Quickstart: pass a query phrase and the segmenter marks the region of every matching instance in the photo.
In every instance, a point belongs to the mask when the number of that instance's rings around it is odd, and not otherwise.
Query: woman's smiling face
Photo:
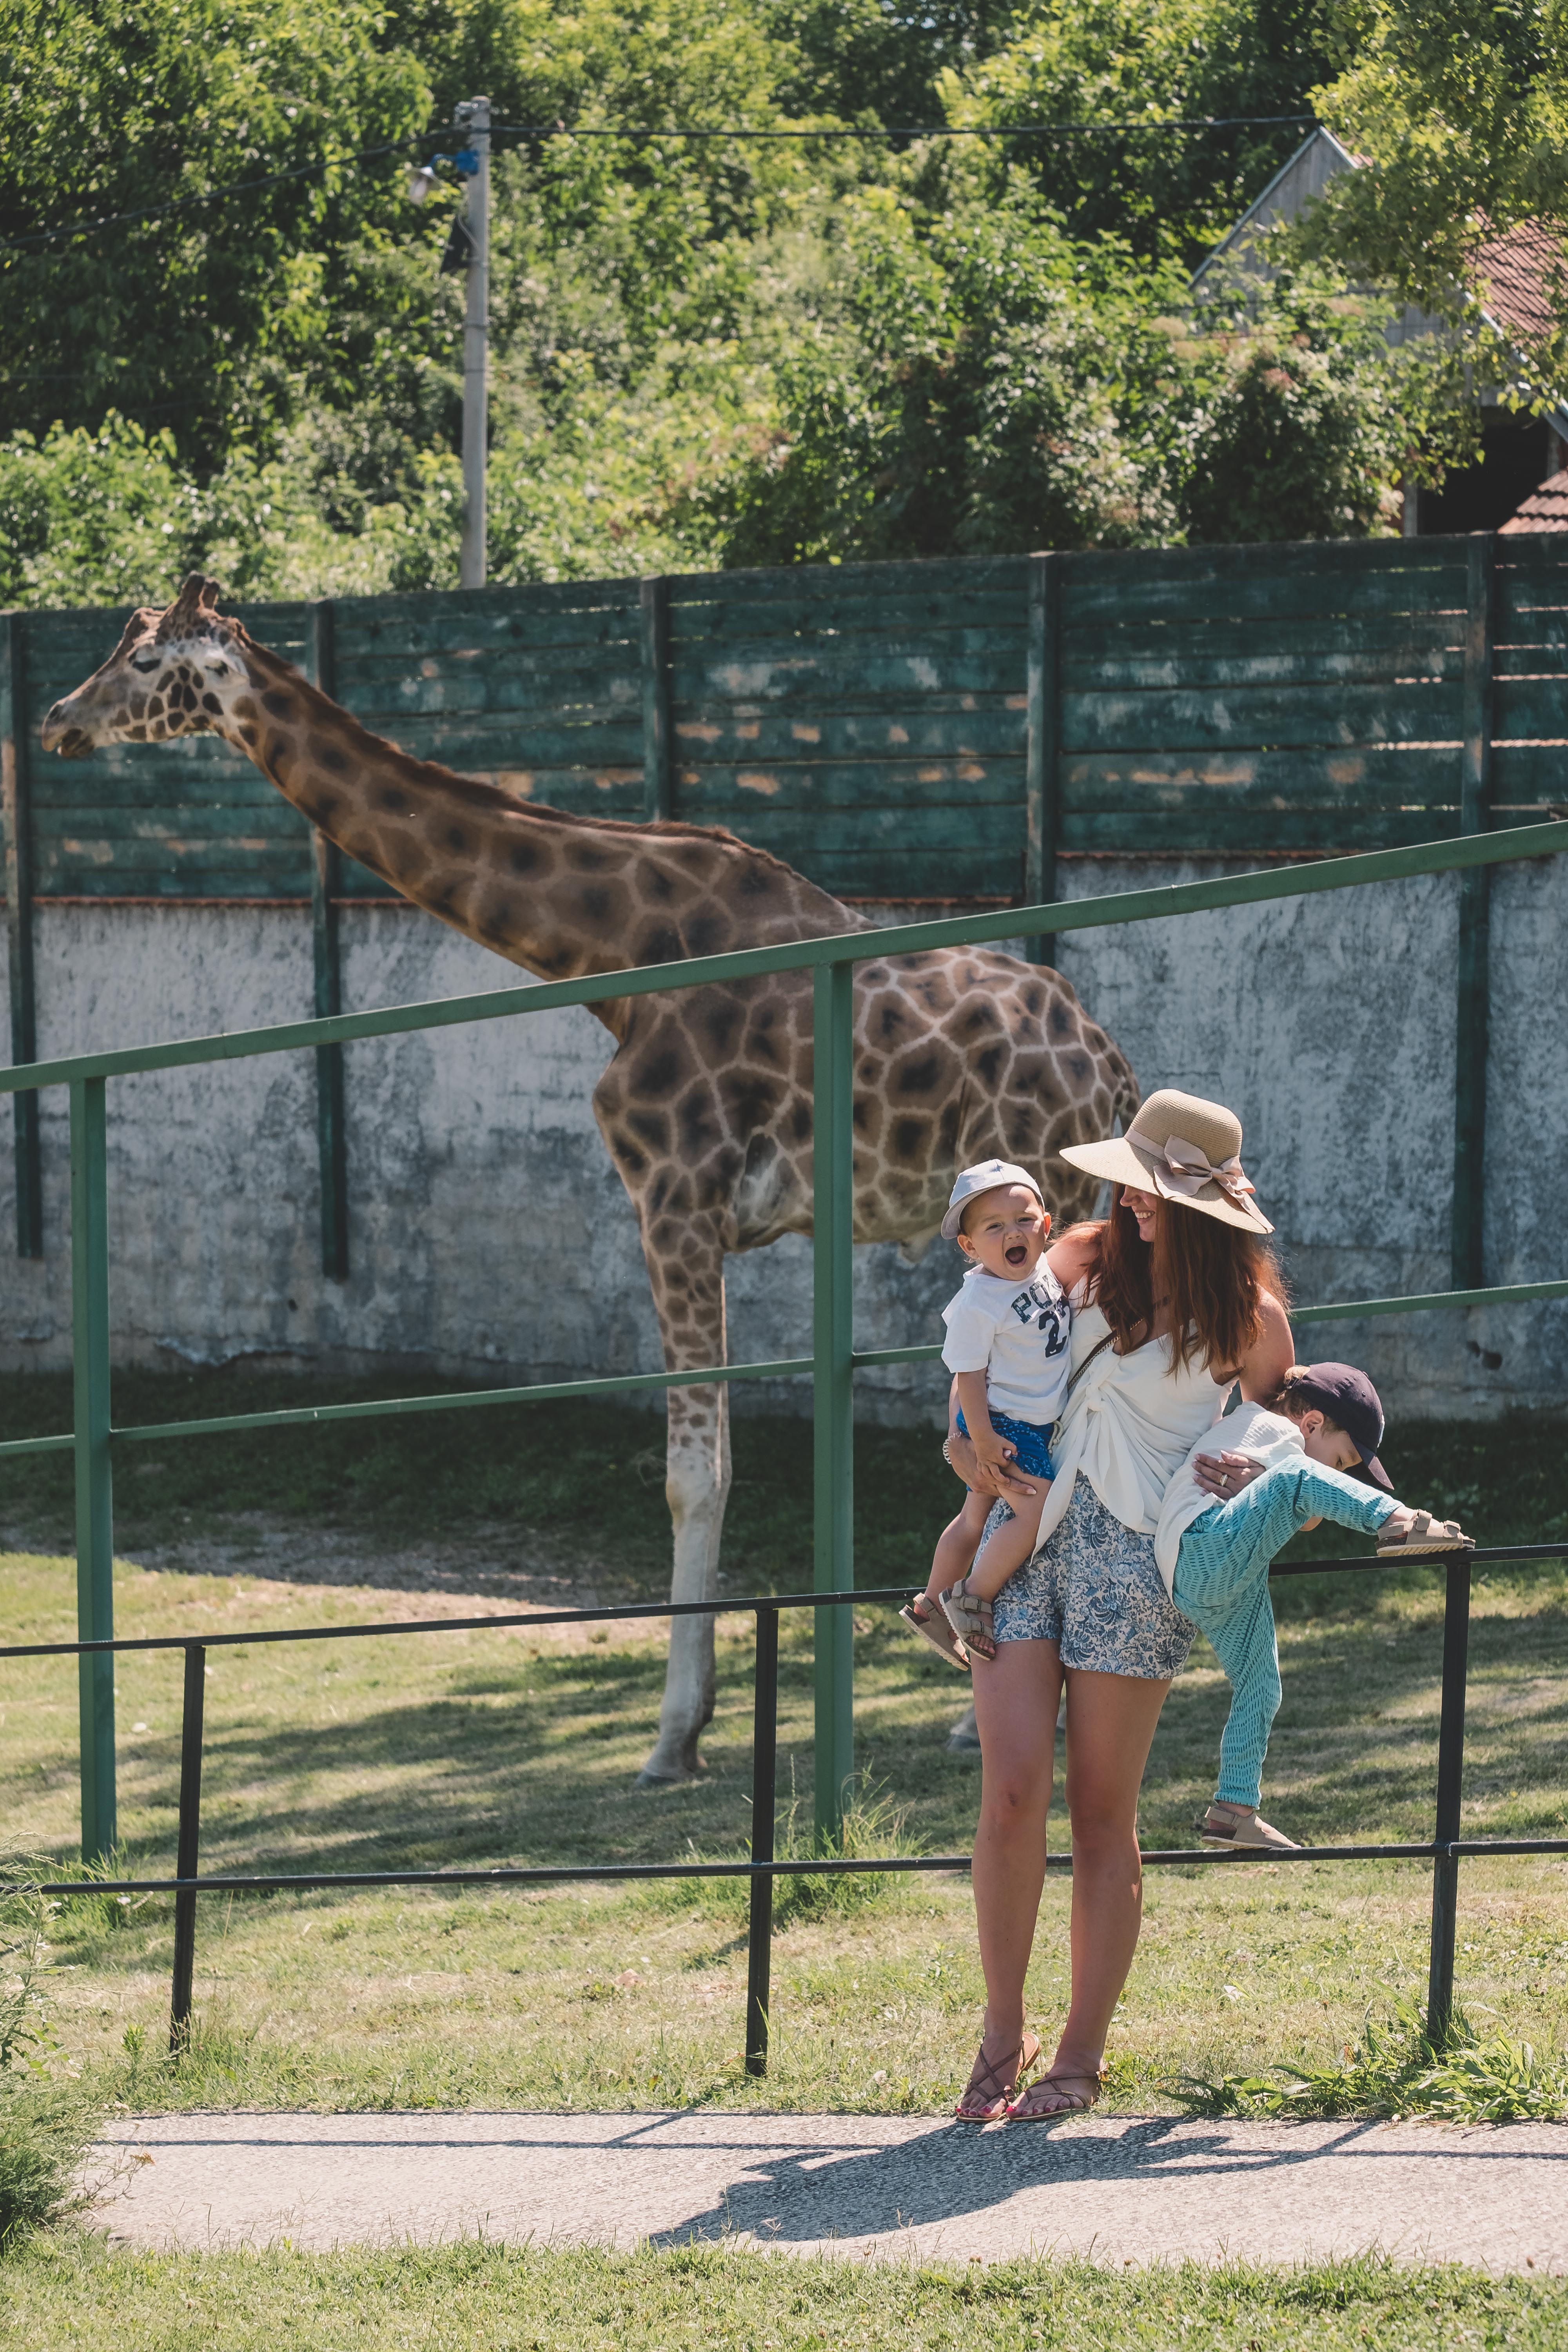
[[[1121,1191],[1121,1202],[1133,1215],[1137,1223],[1140,1240],[1147,1244],[1152,1244],[1159,1205],[1158,1198],[1154,1194],[1125,1185]]]

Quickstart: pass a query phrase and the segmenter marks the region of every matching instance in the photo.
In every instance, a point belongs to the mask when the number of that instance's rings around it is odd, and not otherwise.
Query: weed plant
[[[96,2110],[79,2086],[80,2067],[65,2068],[42,1985],[48,1948],[46,1935],[59,1907],[39,1890],[44,1868],[36,1857],[0,1862],[0,2254],[26,2233],[62,2216],[79,2201],[72,2178],[95,2128]]]
[[[1223,2076],[1210,2084],[1192,2077],[1172,2088],[1194,2113],[1257,2117],[1424,2116],[1454,2123],[1508,2123],[1559,2120],[1568,2116],[1568,2062],[1557,2055],[1538,2056],[1532,2045],[1497,2032],[1483,2037],[1462,2011],[1455,2011],[1448,2033],[1437,2042],[1428,2034],[1425,2014],[1406,2000],[1381,2019],[1367,2018],[1356,2044],[1342,2049],[1340,2063],[1304,2068],[1281,2064],[1262,2074]]]

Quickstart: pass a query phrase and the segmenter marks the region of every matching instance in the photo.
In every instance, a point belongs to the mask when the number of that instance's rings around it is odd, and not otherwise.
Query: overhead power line
[[[687,126],[621,128],[582,127],[564,125],[495,125],[493,131],[539,139],[561,137],[646,142],[666,138],[707,141],[878,141],[901,139],[1002,138],[1022,136],[1119,135],[1181,130],[1213,130],[1258,125],[1312,124],[1317,119],[1311,112],[1270,115],[1158,119],[1146,117],[1083,121],[959,126],[889,126],[819,129],[755,130],[742,128],[699,128]]]
[[[1164,119],[1111,119],[1091,121],[955,126],[948,125],[763,130],[737,126],[714,128],[681,125],[614,127],[554,124],[494,126],[492,135],[531,141],[605,140],[643,144],[659,141],[768,142],[875,142],[899,140],[1121,136],[1313,124],[1317,119],[1310,113]],[[134,208],[0,239],[0,251],[20,251],[94,235],[113,226],[205,208],[247,194],[407,152],[458,134],[450,124],[401,140],[388,141],[343,156],[331,156],[190,195],[170,197]]]

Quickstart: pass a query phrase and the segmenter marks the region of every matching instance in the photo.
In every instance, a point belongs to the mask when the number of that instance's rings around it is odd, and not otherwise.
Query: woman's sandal
[[[1409,1528],[1402,1534],[1379,1532],[1377,1557],[1414,1557],[1474,1549],[1474,1540],[1456,1522],[1437,1520],[1426,1511],[1416,1511]]]
[[[1040,2076],[1026,2095],[1031,2096],[1041,2091],[1050,2091],[1059,2099],[1060,2105],[1048,2108],[1026,2109],[1019,2100],[1010,2109],[1008,2120],[1025,2122],[1050,2122],[1072,2115],[1086,2112],[1097,2103],[1107,2075],[1102,2066],[1097,2073],[1075,2073],[1049,2074]],[[1082,2096],[1065,2088],[1068,2084],[1090,2084],[1094,2086],[1088,2096]]]
[[[995,1658],[997,1646],[994,1633],[994,1613],[992,1601],[970,1593],[966,1578],[940,1594],[942,1610],[953,1632],[971,1655],[988,1661]]]
[[[1017,2051],[997,2063],[984,2061],[984,2039],[976,2056],[974,2072],[954,2111],[957,2121],[977,2125],[1005,2121],[1011,2113],[1011,2103],[1024,2076],[1037,2064],[1042,2053],[1038,2037],[1026,2032]],[[987,2084],[992,2087],[984,2093],[984,2105],[972,2112],[971,2103]],[[1011,2068],[1013,2076],[1010,2086],[1005,2079]]]
[[[900,1619],[952,1665],[962,1671],[969,1671],[969,1659],[963,1645],[956,1637],[942,1609],[931,1607],[927,1594],[922,1591],[898,1612]]]

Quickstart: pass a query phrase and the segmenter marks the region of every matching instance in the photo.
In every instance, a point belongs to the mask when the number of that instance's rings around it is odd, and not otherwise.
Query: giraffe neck
[[[247,639],[242,647],[245,673],[226,695],[214,726],[330,839],[408,898],[479,942],[542,978],[563,979],[865,927],[862,919],[777,861],[721,833],[677,825],[651,828],[530,807],[489,783],[411,758],[368,730],[279,658]]]

